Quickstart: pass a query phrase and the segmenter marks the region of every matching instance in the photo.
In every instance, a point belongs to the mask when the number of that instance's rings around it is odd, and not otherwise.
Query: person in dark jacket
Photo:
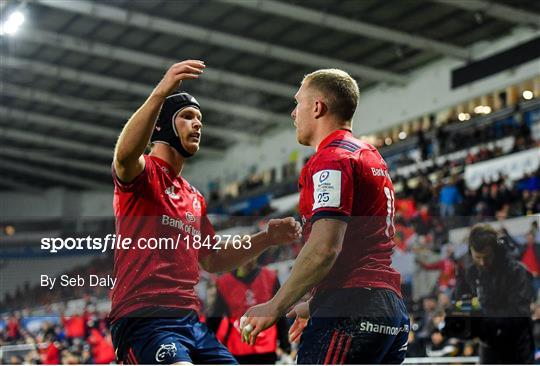
[[[471,229],[469,240],[469,251],[471,261],[464,266],[463,270],[458,273],[455,294],[457,299],[468,297],[477,298],[481,307],[482,315],[482,324],[478,335],[481,341],[480,350],[480,364],[495,364],[499,363],[512,364],[534,363],[534,344],[530,306],[533,300],[532,280],[530,274],[521,263],[510,256],[506,245],[498,236],[497,231],[488,225],[478,224]]]

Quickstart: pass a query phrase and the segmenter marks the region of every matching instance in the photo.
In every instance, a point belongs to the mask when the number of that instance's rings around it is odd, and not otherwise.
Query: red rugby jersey
[[[117,281],[111,293],[112,303],[110,318],[114,321],[135,311],[150,307],[163,307],[199,310],[199,301],[194,286],[199,282],[199,257],[209,253],[208,248],[203,246],[200,250],[193,249],[193,235],[214,236],[214,231],[206,215],[206,204],[202,194],[180,176],[175,176],[172,167],[158,157],[145,155],[145,170],[128,185],[120,181],[112,169],[115,187],[113,205],[116,222],[116,233],[132,239],[133,243],[130,249],[116,249],[114,255],[114,275]],[[141,248],[134,244],[141,239],[146,240],[150,238],[171,238],[175,240],[180,236],[179,245],[174,249],[157,249]],[[189,241],[190,247],[186,248]]]
[[[299,210],[302,217],[304,241],[308,240],[313,222],[320,218],[329,217],[347,220],[348,224],[341,252],[329,273],[316,287],[315,292],[325,289],[356,288],[364,287],[371,288],[387,288],[401,296],[400,283],[400,274],[391,267],[391,257],[394,245],[393,238],[395,230],[393,222],[394,210],[394,191],[385,161],[373,146],[357,139],[347,130],[337,130],[326,137],[320,144],[316,153],[310,159],[302,170],[299,183],[300,197]]]

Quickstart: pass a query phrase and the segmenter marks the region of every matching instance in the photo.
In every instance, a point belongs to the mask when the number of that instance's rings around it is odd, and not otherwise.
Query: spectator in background
[[[426,346],[426,353],[428,357],[449,357],[458,355],[459,350],[456,344],[458,342],[454,339],[448,339],[444,337],[439,329],[435,329],[431,334],[430,339]]]
[[[438,274],[434,272],[429,272],[424,270],[418,265],[417,265],[414,272],[412,284],[413,298],[417,300],[433,294],[433,290],[438,278]],[[415,258],[421,262],[429,263],[438,260],[440,257],[433,252],[433,240],[432,235],[418,235],[415,241],[411,238],[410,242],[413,243],[412,250],[415,254]]]
[[[431,231],[433,227],[434,223],[433,224],[433,219],[430,214],[429,208],[428,204],[420,206],[418,211],[414,217],[412,222],[415,229],[418,235],[428,235]]]
[[[42,363],[48,365],[62,364],[61,355],[61,347],[59,343],[55,339],[54,335],[50,334],[46,337],[47,341],[47,344],[44,349],[42,355]]]
[[[85,338],[86,334],[86,323],[87,321],[86,314],[74,314],[70,316],[66,317],[62,314],[61,320],[63,325],[65,329],[65,334],[67,339],[70,340],[77,339],[81,339]]]
[[[531,232],[534,236],[536,242],[540,242],[540,231],[539,227],[538,222],[537,220],[534,220],[531,224],[530,234]]]
[[[437,290],[446,294],[450,296],[450,292],[454,289],[456,279],[455,278],[455,262],[453,249],[450,244],[446,247],[447,251],[446,256],[442,259],[435,262],[429,263],[424,262],[420,259],[417,259],[417,263],[425,270],[431,271],[435,270],[440,272],[437,285]]]
[[[513,153],[519,152],[526,149],[526,143],[523,137],[519,136],[516,136],[515,139],[513,147],[511,151]]]
[[[478,354],[478,344],[476,341],[472,340],[473,341],[468,341],[464,343],[462,352],[462,356],[465,357],[470,357]]]
[[[412,317],[411,320],[411,329],[409,333],[408,341],[407,354],[407,358],[418,357],[426,357],[426,350],[425,346],[422,341],[422,340],[417,337],[416,332],[418,328],[418,325],[412,322]]]
[[[455,209],[458,204],[462,202],[462,197],[457,187],[456,183],[456,177],[452,176],[448,185],[443,186],[439,194],[440,214],[443,217],[451,217],[455,216]]]
[[[28,354],[27,353],[24,357],[24,362],[20,364],[30,365],[28,364],[40,364],[42,363],[41,358],[37,350],[38,349],[30,351]],[[34,344],[35,346],[35,341],[34,343],[30,342],[27,343]]]
[[[9,318],[9,319],[6,326],[6,331],[7,341],[9,342],[13,342],[19,340],[21,335],[20,332],[20,327],[18,314],[12,314]]]
[[[9,363],[8,364],[16,365],[21,364],[23,364],[23,360],[20,356],[16,355],[11,355],[9,359]]]
[[[443,126],[437,128],[436,133],[436,139],[438,147],[437,156],[442,154],[443,153],[447,150],[447,142],[448,134],[445,130]]]
[[[538,190],[534,191],[523,191],[524,212],[522,213],[525,215],[531,215],[540,212],[540,195]]]
[[[525,121],[521,121],[519,125],[519,127],[517,131],[517,136],[522,137],[524,138],[528,145],[534,144],[534,140],[532,136],[531,130],[529,126]]]
[[[418,143],[422,159],[423,160],[427,160],[428,156],[429,144],[422,129],[423,128],[420,128],[417,133]]]
[[[81,364],[99,364],[99,362],[94,361],[94,358],[93,358],[89,348],[88,346],[85,346],[83,349],[80,360],[81,360]],[[113,351],[113,358],[114,356],[114,349]],[[108,364],[112,362],[106,362]]]
[[[427,205],[432,201],[433,195],[432,191],[433,189],[432,185],[429,179],[424,175],[422,175],[419,180],[418,184],[413,193],[413,197],[417,204],[422,204]]]
[[[540,190],[540,171],[538,171],[534,174],[527,174],[521,181],[517,183],[517,189],[521,191],[527,190],[530,191],[536,191]]]
[[[537,297],[540,289],[540,243],[535,242],[535,235],[531,231],[526,238],[526,242],[523,247],[522,251],[520,255],[520,259],[527,269],[533,276],[533,280],[534,296]]]
[[[437,308],[437,300],[431,296],[426,296],[422,301],[422,312],[423,318],[419,319],[417,337],[421,339],[427,339],[433,330],[433,326],[434,324],[433,320],[436,316]]]
[[[448,243],[449,241],[449,234],[447,226],[445,220],[440,217],[437,217],[433,218],[434,223],[433,232],[434,242],[434,246],[435,248],[439,248],[443,247],[444,243]]]
[[[104,335],[95,327],[90,328],[90,334],[87,341],[91,348],[91,356],[94,364],[108,364],[112,363],[115,359],[115,354],[110,335],[109,331]],[[89,358],[90,354],[86,354],[83,350],[83,358]]]

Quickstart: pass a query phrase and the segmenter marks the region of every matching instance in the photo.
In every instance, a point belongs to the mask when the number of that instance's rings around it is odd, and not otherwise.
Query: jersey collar
[[[324,148],[328,145],[333,141],[340,138],[352,137],[352,131],[348,129],[339,129],[334,131],[324,138],[319,145],[317,149],[317,152]]]
[[[151,158],[155,160],[161,168],[165,168],[165,173],[174,179],[175,178],[181,178],[181,176],[175,176],[173,167],[169,163],[162,159],[154,155],[151,155]]]

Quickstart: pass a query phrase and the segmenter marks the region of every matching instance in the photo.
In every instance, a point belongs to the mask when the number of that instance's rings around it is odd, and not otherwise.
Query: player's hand
[[[252,346],[255,344],[258,334],[276,323],[279,317],[279,313],[277,309],[271,301],[268,302],[251,307],[244,315],[241,319],[240,324],[240,328],[242,336],[242,341]]]
[[[152,93],[152,95],[158,96],[165,98],[170,95],[179,88],[180,85],[183,80],[196,79],[203,73],[203,69],[206,67],[203,61],[197,60],[185,60],[171,66],[167,71]]]
[[[303,331],[307,325],[310,315],[309,310],[309,306],[308,302],[301,302],[295,306],[292,310],[288,312],[286,316],[289,318],[295,317],[294,323],[289,330],[289,339],[291,343],[298,343],[301,335]]]
[[[295,241],[300,239],[302,234],[302,228],[299,222],[292,217],[288,217],[283,219],[273,219],[269,220],[266,231],[270,243],[273,245],[287,244]]]

